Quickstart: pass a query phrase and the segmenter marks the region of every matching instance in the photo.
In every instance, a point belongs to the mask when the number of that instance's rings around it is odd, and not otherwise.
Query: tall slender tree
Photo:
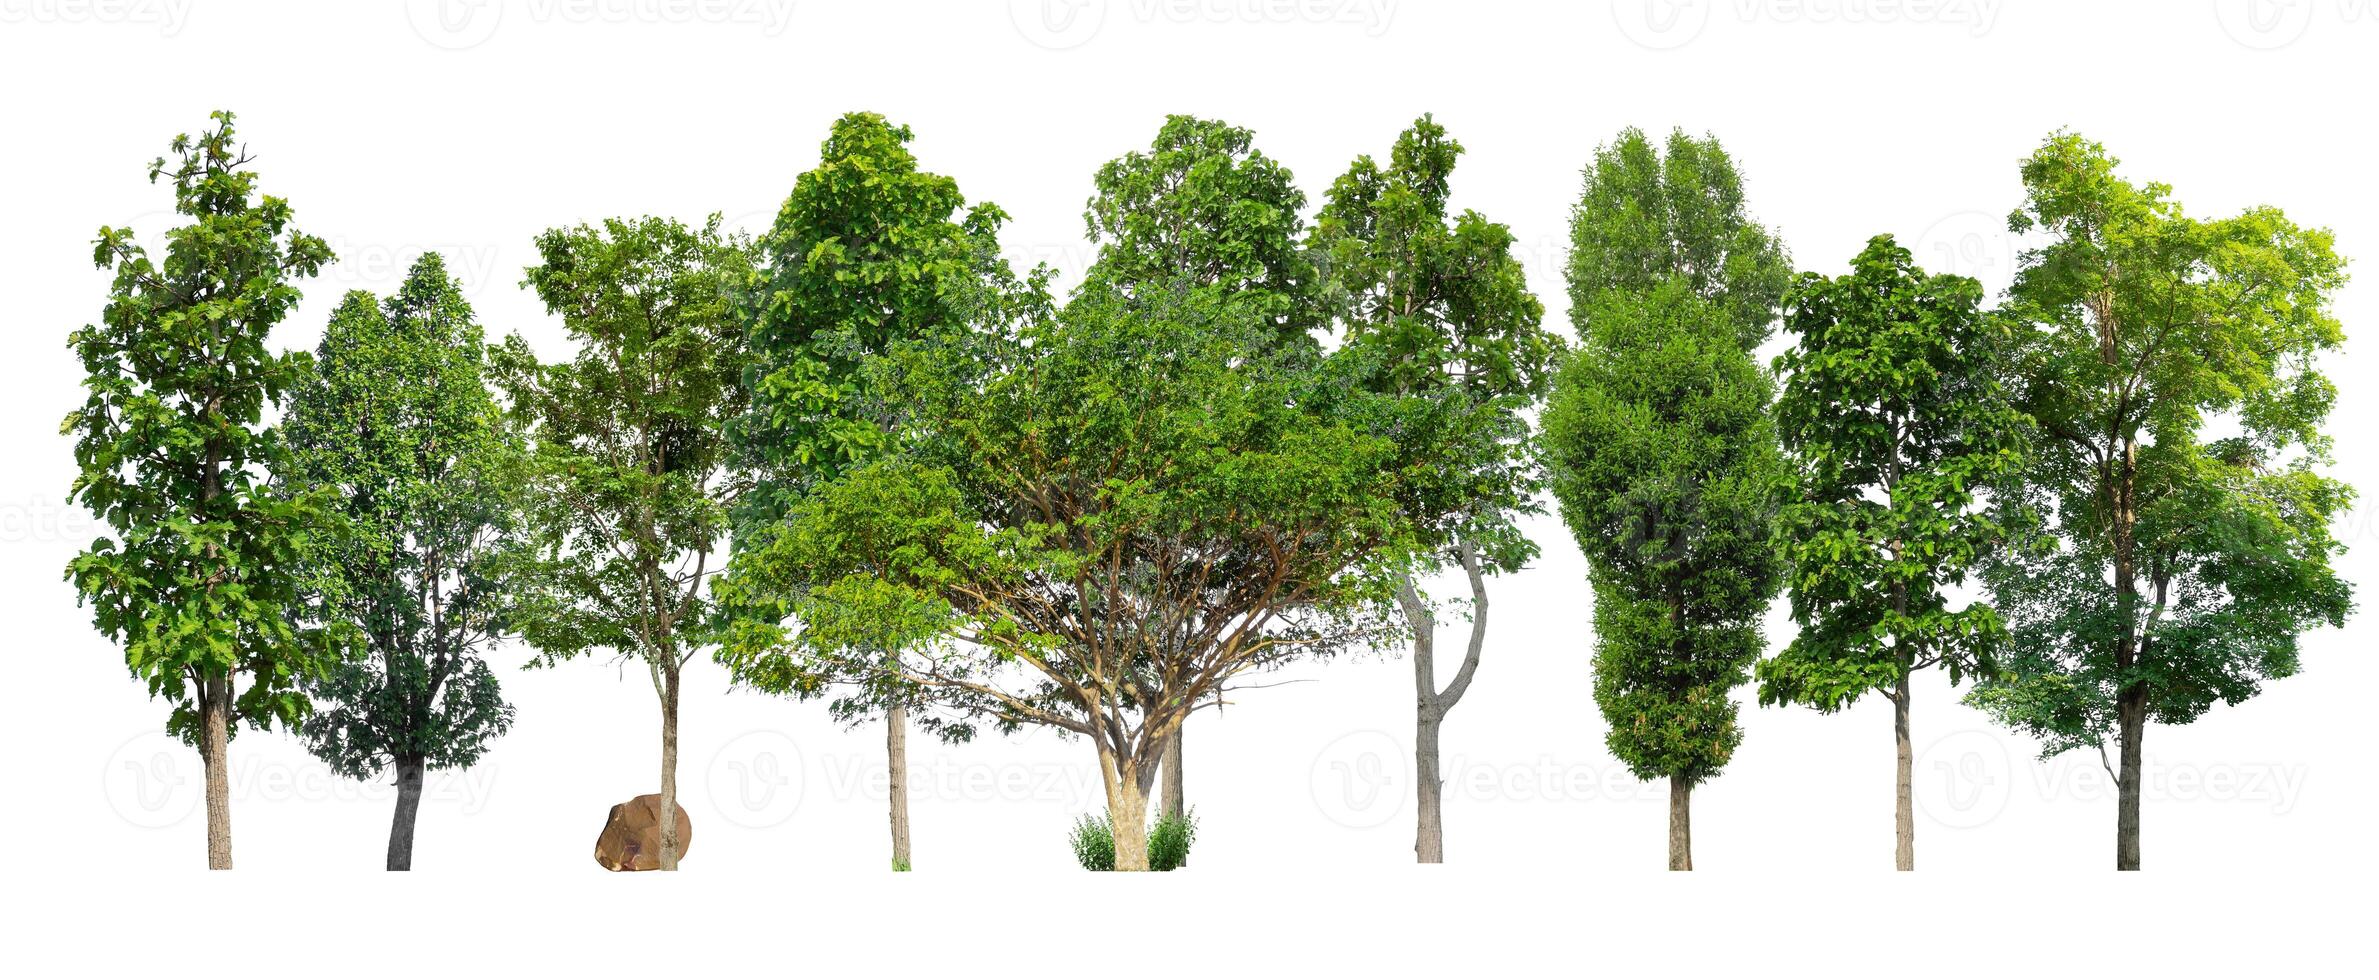
[[[779,571],[751,568],[770,559],[766,542],[784,532],[786,515],[805,494],[850,467],[882,454],[929,421],[914,417],[913,405],[878,394],[867,367],[904,344],[942,344],[977,317],[1001,317],[1011,303],[1031,303],[1044,294],[1038,282],[1017,283],[999,256],[997,229],[1006,216],[989,203],[966,210],[955,180],[920,170],[909,149],[912,132],[873,113],[851,113],[836,121],[817,168],[799,175],[770,232],[760,240],[762,286],[750,335],[752,406],[733,427],[737,465],[751,484],[738,509],[735,554],[721,592],[730,613],[780,620],[790,612],[790,595],[760,587],[764,581],[789,581]],[[905,749],[908,711],[897,676],[889,672],[848,689],[831,707],[837,717],[852,721],[882,715],[886,725],[893,868],[911,868]],[[822,692],[817,678],[800,673],[746,671],[749,662],[722,648],[720,657],[742,682],[779,694],[812,695]]]
[[[1398,604],[1411,632],[1415,681],[1416,859],[1439,864],[1444,852],[1440,734],[1446,716],[1465,694],[1480,664],[1487,627],[1487,575],[1518,570],[1537,550],[1515,524],[1519,516],[1541,512],[1533,500],[1540,485],[1526,413],[1544,393],[1561,343],[1542,329],[1542,305],[1528,290],[1509,229],[1471,211],[1448,220],[1451,172],[1463,148],[1426,114],[1397,138],[1385,167],[1364,155],[1333,185],[1310,240],[1327,274],[1328,297],[1346,333],[1342,356],[1359,359],[1370,389],[1403,402],[1390,430],[1399,446],[1409,514],[1429,546],[1414,567],[1395,574]],[[1416,582],[1421,573],[1460,568],[1469,587],[1467,644],[1456,674],[1441,688],[1435,670],[1436,611]]]
[[[2024,253],[2008,307],[2029,328],[2020,338],[2013,393],[2040,430],[2041,448],[2024,481],[2050,518],[2055,544],[1990,563],[1984,576],[2013,633],[2002,675],[1969,696],[2008,724],[2042,739],[2045,754],[2116,744],[2116,867],[2139,868],[2145,727],[2192,722],[2216,703],[2238,703],[2298,669],[2298,636],[2321,624],[2340,625],[2351,610],[2350,589],[2330,564],[2341,547],[2329,528],[2352,490],[2319,472],[2331,445],[2322,428],[2337,394],[2317,362],[2344,339],[2330,301],[2346,279],[2330,231],[2300,227],[2275,208],[2256,207],[2222,220],[2190,218],[2161,183],[2135,184],[2119,176],[2106,148],[2067,131],[2051,135],[2021,166],[2026,202],[2009,218],[2012,231],[2046,235],[2046,244]]]
[[[440,256],[431,252],[415,262],[398,292],[381,303],[365,292],[350,293],[328,323],[315,359],[316,373],[298,386],[286,424],[296,482],[334,492],[347,530],[319,553],[320,616],[356,625],[368,652],[307,685],[317,709],[299,729],[309,750],[344,776],[365,781],[393,769],[398,792],[387,851],[387,870],[409,870],[426,771],[472,766],[514,718],[482,653],[514,629],[514,604],[530,555],[521,513],[524,448],[488,388],[484,334]]]
[[[1797,343],[1777,360],[1786,380],[1776,410],[1780,435],[1799,476],[1799,492],[1780,519],[1798,636],[1781,654],[1758,665],[1762,703],[1801,703],[1832,713],[1875,691],[1891,701],[1896,752],[1895,864],[1903,872],[1914,868],[1913,746],[1911,732],[1911,677],[1918,668],[1943,667],[1954,683],[1989,666],[1990,647],[2005,631],[1988,603],[1953,604],[1948,590],[1963,584],[1975,565],[2021,527],[2021,514],[1984,494],[1987,487],[2005,486],[2023,465],[2026,425],[2002,389],[2005,328],[1980,309],[1982,288],[1971,278],[1925,275],[1890,235],[1873,238],[1842,277],[1803,273],[1787,295],[1785,321]]]
[[[1594,587],[1595,697],[1609,726],[1608,745],[1638,778],[1670,780],[1669,867],[1691,870],[1690,792],[1723,768],[1742,737],[1731,690],[1746,681],[1763,645],[1758,620],[1781,583],[1773,521],[1789,484],[1768,407],[1774,385],[1751,351],[1770,335],[1789,273],[1781,247],[1745,212],[1739,175],[1718,141],[1672,133],[1664,153],[1631,128],[1596,154],[1573,218],[1569,285],[1580,346],[1558,374],[1543,423],[1549,483],[1586,557]]]
[[[305,554],[338,523],[320,494],[273,481],[287,467],[287,449],[267,416],[310,369],[305,354],[268,352],[269,333],[301,298],[295,281],[315,275],[332,254],[323,240],[296,231],[288,201],[256,192],[257,176],[229,112],[218,111],[201,136],[179,135],[150,167],[150,181],[169,181],[183,225],[165,232],[165,255],[150,255],[128,228],[101,228],[94,263],[115,273],[101,321],[74,331],[69,342],[83,365],[88,400],[65,418],[62,431],[75,435],[78,472],[69,496],[106,522],[110,532],[72,560],[66,572],[100,631],[122,646],[131,673],[174,704],[167,730],[198,748],[203,763],[208,867],[232,868],[228,743],[237,722],[296,725],[308,707],[299,683],[328,669],[345,655],[346,630],[305,624]]]
[[[546,665],[600,651],[640,662],[648,671],[661,705],[659,833],[661,870],[675,870],[681,853],[676,816],[680,692],[684,666],[718,635],[709,585],[717,574],[738,486],[728,475],[725,424],[749,403],[744,389],[746,293],[752,273],[748,243],[721,232],[715,215],[700,229],[662,218],[619,219],[546,232],[536,239],[541,260],[525,280],[580,346],[570,360],[541,364],[518,334],[509,338],[497,360],[498,375],[531,440],[531,523],[549,567],[521,611],[522,633]]]

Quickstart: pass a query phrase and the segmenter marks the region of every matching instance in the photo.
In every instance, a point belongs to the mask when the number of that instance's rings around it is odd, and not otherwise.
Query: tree
[[[1182,289],[1205,291],[1216,302],[1243,306],[1246,314],[1274,327],[1261,349],[1318,350],[1314,332],[1327,320],[1320,295],[1320,275],[1301,242],[1305,197],[1287,168],[1255,148],[1253,132],[1221,121],[1170,115],[1147,150],[1131,152],[1104,165],[1095,176],[1095,193],[1084,212],[1089,234],[1100,250],[1078,293],[1102,304],[1117,300],[1171,307]],[[1164,751],[1161,810],[1177,818],[1185,815],[1184,734],[1179,730]]]
[[[701,229],[650,216],[547,231],[536,239],[542,262],[525,279],[580,347],[571,360],[541,365],[518,335],[509,338],[496,364],[503,384],[531,439],[531,522],[550,567],[522,608],[523,635],[547,665],[603,650],[647,667],[661,705],[660,867],[675,871],[680,851],[676,815],[679,696],[683,667],[718,631],[708,590],[737,489],[726,473],[725,423],[748,403],[744,385],[744,301],[751,263],[746,242],[722,234],[715,214]]]
[[[1831,713],[1874,691],[1892,702],[1896,751],[1896,867],[1914,870],[1914,835],[1911,676],[1916,669],[1941,666],[1955,682],[1989,668],[1990,647],[2005,631],[1987,602],[1952,607],[1947,590],[1962,585],[1979,562],[2020,527],[2021,516],[1992,506],[1983,491],[2013,480],[2023,463],[2025,420],[2009,403],[2001,383],[2005,328],[1980,309],[1982,288],[1970,278],[1925,275],[1889,235],[1872,238],[1843,277],[1802,273],[1787,296],[1785,321],[1798,343],[1777,360],[1787,379],[1776,409],[1780,436],[1800,476],[1800,492],[1779,518],[1798,636],[1781,654],[1758,665],[1762,704],[1800,703]]]
[[[1588,562],[1594,589],[1595,699],[1610,727],[1608,747],[1639,778],[1670,781],[1669,867],[1691,870],[1690,794],[1724,767],[1741,738],[1730,690],[1744,682],[1763,645],[1758,620],[1780,583],[1773,522],[1788,483],[1768,407],[1774,384],[1750,353],[1771,332],[1788,265],[1773,237],[1745,214],[1739,176],[1717,141],[1672,134],[1665,158],[1632,128],[1597,153],[1573,219],[1569,284],[1580,345],[1555,380],[1543,423],[1548,482]]]
[[[766,543],[785,583],[813,583],[794,604],[793,627],[739,619],[731,644],[748,655],[752,670],[816,671],[839,660],[841,676],[873,677],[891,657],[925,728],[955,738],[986,721],[1008,731],[1035,724],[1082,736],[1096,748],[1119,870],[1147,870],[1146,808],[1160,753],[1193,708],[1222,698],[1253,671],[1365,642],[1377,632],[1364,614],[1388,598],[1381,576],[1365,574],[1374,555],[1402,546],[1391,446],[1348,421],[1363,397],[1315,355],[1277,353],[1271,324],[1212,292],[1184,286],[1173,303],[1085,293],[1058,317],[976,337],[973,357],[930,353],[900,359],[898,392],[938,423],[914,449],[849,470],[798,502],[786,533]]]
[[[1439,741],[1444,718],[1466,693],[1480,663],[1487,624],[1486,575],[1519,570],[1537,551],[1516,525],[1518,516],[1542,512],[1533,500],[1539,484],[1526,415],[1544,393],[1561,343],[1541,328],[1542,306],[1528,290],[1509,230],[1472,211],[1447,221],[1450,174],[1463,148],[1426,114],[1398,138],[1385,168],[1364,155],[1332,187],[1310,242],[1328,271],[1329,297],[1345,327],[1344,356],[1360,360],[1370,389],[1403,402],[1395,426],[1408,514],[1428,545],[1413,568],[1395,574],[1398,603],[1412,635],[1416,693],[1417,860],[1429,864],[1444,860]],[[1418,573],[1460,567],[1470,588],[1468,643],[1456,674],[1441,690],[1434,662],[1436,614],[1415,581]]]
[[[940,342],[979,317],[1002,317],[1010,302],[1030,303],[1042,295],[1037,281],[1019,288],[998,256],[997,230],[1006,215],[987,203],[958,214],[965,201],[953,179],[919,170],[907,147],[912,132],[873,113],[852,113],[839,119],[823,148],[820,166],[799,176],[772,229],[759,243],[765,280],[751,336],[752,405],[733,427],[738,465],[752,484],[737,509],[736,553],[719,593],[731,615],[754,615],[781,621],[790,610],[788,595],[745,586],[767,580],[786,581],[781,573],[749,571],[771,555],[763,543],[785,532],[785,516],[807,493],[849,468],[886,452],[919,424],[910,406],[873,392],[867,366],[905,344]],[[911,867],[905,757],[908,708],[893,677],[878,677],[833,702],[834,715],[850,721],[882,714],[886,723],[893,867]],[[811,696],[822,692],[814,676],[744,672],[744,663],[723,648],[719,656],[742,681],[773,693]]]
[[[2316,362],[2343,339],[2329,304],[2346,279],[2330,231],[2300,227],[2269,206],[2211,220],[2187,217],[2164,184],[2130,184],[2101,145],[2059,131],[2023,162],[2026,201],[2010,218],[2010,230],[2048,235],[2047,243],[2024,253],[2008,308],[2030,328],[2020,336],[2012,392],[2040,431],[2041,447],[2025,478],[2056,539],[2051,547],[2010,554],[1986,567],[1985,579],[2013,634],[2000,678],[1978,686],[1969,699],[2043,742],[2043,754],[2118,744],[2116,866],[2138,869],[2144,731],[2148,723],[2187,724],[2218,703],[2236,704],[2298,669],[2297,635],[2320,624],[2340,625],[2351,608],[2350,588],[2329,564],[2341,547],[2328,525],[2351,500],[2350,488],[2317,472],[2331,446],[2321,429],[2337,393]]]
[[[344,663],[307,686],[318,708],[299,730],[309,750],[342,775],[364,781],[393,768],[398,792],[387,854],[388,870],[410,870],[415,823],[427,770],[470,767],[514,719],[482,652],[514,629],[514,606],[529,556],[520,511],[523,446],[486,385],[487,344],[470,308],[439,256],[431,252],[415,262],[400,290],[383,304],[361,290],[349,294],[330,320],[315,358],[316,373],[299,384],[286,424],[295,483],[332,490],[347,530],[317,554],[321,617],[356,625],[370,656]]]
[[[115,273],[102,320],[73,332],[69,342],[83,364],[88,400],[65,418],[61,431],[75,435],[78,475],[69,494],[111,528],[69,563],[66,573],[102,633],[121,645],[131,673],[174,704],[167,730],[198,748],[204,765],[208,866],[232,868],[227,751],[235,723],[295,725],[308,708],[299,684],[345,656],[346,633],[334,625],[308,625],[301,615],[305,552],[338,525],[321,495],[273,482],[287,464],[286,447],[265,417],[310,368],[305,354],[268,352],[268,334],[301,298],[295,281],[315,275],[332,254],[322,240],[295,230],[288,201],[255,192],[257,177],[229,112],[219,111],[199,138],[180,134],[150,167],[150,178],[172,183],[176,212],[191,220],[165,234],[165,256],[150,256],[127,228],[101,228],[94,263]]]

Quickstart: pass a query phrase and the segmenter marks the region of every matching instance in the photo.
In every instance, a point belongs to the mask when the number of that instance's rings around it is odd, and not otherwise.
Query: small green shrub
[[[1180,817],[1161,815],[1150,829],[1147,854],[1150,870],[1171,871],[1185,865],[1196,834],[1194,809]],[[1113,871],[1115,855],[1112,825],[1106,816],[1086,814],[1078,818],[1070,833],[1070,842],[1078,862],[1088,871]]]

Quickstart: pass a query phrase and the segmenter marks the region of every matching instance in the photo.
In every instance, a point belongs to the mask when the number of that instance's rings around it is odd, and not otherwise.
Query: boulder
[[[602,867],[613,871],[647,871],[660,869],[659,794],[646,794],[612,807],[596,844],[595,858]],[[692,837],[690,816],[680,804],[675,808],[680,860],[689,851]]]

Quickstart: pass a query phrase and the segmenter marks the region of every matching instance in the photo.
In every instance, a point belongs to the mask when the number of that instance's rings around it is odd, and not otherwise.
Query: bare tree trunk
[[[1690,820],[1690,796],[1693,783],[1678,777],[1670,777],[1670,807],[1668,837],[1669,851],[1669,871],[1692,871]]]
[[[2118,709],[2120,752],[2118,784],[2117,870],[2135,871],[2141,868],[2141,847],[2140,834],[2142,791],[2142,741],[2146,718],[2146,690],[2144,684],[2134,684],[2119,694]]]
[[[1418,863],[1443,863],[1442,789],[1443,781],[1440,769],[1440,734],[1443,716],[1425,706],[1417,716],[1415,750],[1417,805],[1417,826],[1415,850]]]
[[[668,663],[659,668],[661,674],[662,728],[661,776],[659,805],[660,871],[677,871],[680,854],[676,773],[678,757],[679,685],[682,667],[671,653]]]
[[[1911,721],[1911,680],[1906,657],[1892,693],[1896,750],[1895,822],[1896,838],[1895,866],[1898,871],[1913,871],[1914,865],[1913,760]]]
[[[204,773],[204,792],[207,821],[207,854],[209,870],[232,870],[232,862],[228,764],[228,736],[230,701],[228,678],[202,680],[199,686],[201,706],[201,751]]]
[[[892,859],[894,871],[907,871],[911,869],[910,832],[906,762],[906,707],[895,705],[886,711],[889,781],[889,811],[893,853]]]
[[[1165,816],[1182,817],[1185,808],[1184,775],[1182,768],[1183,742],[1186,728],[1185,724],[1176,730],[1172,738],[1168,741],[1161,763],[1162,777],[1160,799],[1160,810]]]
[[[1136,759],[1126,760],[1102,749],[1100,761],[1105,784],[1114,851],[1114,871],[1148,871],[1147,798],[1148,773],[1143,772],[1145,764]]]
[[[386,858],[386,868],[390,871],[410,871],[418,809],[424,785],[425,761],[421,756],[399,757],[395,760],[396,782],[398,792]]]

